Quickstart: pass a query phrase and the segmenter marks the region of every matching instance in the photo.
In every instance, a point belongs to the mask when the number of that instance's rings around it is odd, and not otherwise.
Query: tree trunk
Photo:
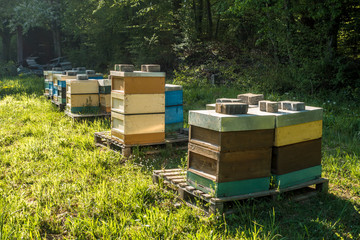
[[[208,37],[211,41],[213,34],[213,23],[212,19],[211,6],[210,0],[206,0],[207,7],[207,11],[208,25]]]
[[[174,22],[174,36],[180,38],[181,36],[181,28],[180,15],[179,11],[181,8],[181,0],[173,0],[172,4],[173,8],[174,16],[173,20]]]
[[[203,13],[203,8],[204,8],[203,4],[203,0],[198,0],[199,5],[198,10],[198,38],[200,38],[201,40],[203,31],[202,29]]]
[[[293,60],[292,55],[290,49],[290,40],[292,36],[292,26],[291,26],[294,21],[293,20],[293,16],[290,10],[292,8],[290,0],[287,0],[283,3],[285,4],[284,6],[286,13],[286,33],[287,31],[286,38],[286,45],[288,57],[291,64],[293,63]]]
[[[6,62],[8,62],[10,60],[10,56],[11,38],[11,33],[9,28],[5,26],[1,32],[2,44],[2,50],[3,54],[2,59],[3,60]]]
[[[17,26],[17,61],[19,65],[23,65],[23,30],[22,26]]]
[[[215,35],[215,39],[218,39],[219,30],[220,24],[220,14],[218,14],[216,24]]]
[[[340,30],[340,23],[341,19],[340,14],[339,16],[332,20],[329,25],[330,25],[329,31],[328,34],[328,39],[329,37],[328,44],[329,58],[333,60],[337,52],[338,43],[337,43],[339,28]]]
[[[60,31],[58,26],[57,26],[53,28],[52,32],[53,36],[54,52],[56,57],[61,57],[61,42]]]
[[[196,37],[198,37],[199,28],[198,15],[197,9],[197,5],[195,0],[193,0],[193,7],[194,17],[194,21],[195,29]]]

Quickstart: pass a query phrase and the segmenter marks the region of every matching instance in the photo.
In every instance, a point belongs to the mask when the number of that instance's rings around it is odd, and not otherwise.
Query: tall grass
[[[156,168],[170,168],[184,165],[186,161],[186,152],[165,152],[157,156],[147,157],[139,153],[133,160],[125,162],[119,154],[95,148],[92,133],[111,129],[108,120],[95,120],[91,122],[73,122],[42,97],[42,80],[36,78],[28,79],[0,79],[0,86],[12,86],[19,85],[8,90],[1,90],[0,111],[0,239],[100,239],[298,239],[360,239],[360,218],[359,179],[360,175],[357,139],[351,129],[355,127],[357,121],[354,116],[349,124],[346,108],[341,103],[333,104],[324,104],[325,112],[323,157],[324,175],[330,178],[330,192],[303,202],[293,202],[283,198],[273,202],[258,200],[238,204],[239,213],[224,217],[219,215],[206,216],[200,211],[183,205],[177,208],[173,205],[176,196],[163,190],[151,182],[151,169]],[[213,102],[216,97],[232,97],[245,89],[218,87],[193,88],[185,87],[185,109],[205,108],[204,104]],[[321,99],[308,99],[318,105],[325,102]],[[352,139],[353,143],[350,147],[341,139]],[[281,98],[285,96],[269,95],[270,98]],[[357,110],[351,109],[351,114],[357,114]],[[143,167],[133,163],[142,163]]]

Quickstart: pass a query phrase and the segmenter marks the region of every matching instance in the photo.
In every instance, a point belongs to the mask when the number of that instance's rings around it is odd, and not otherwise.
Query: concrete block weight
[[[115,71],[126,72],[133,72],[134,70],[134,65],[130,64],[115,64],[114,69]]]
[[[304,111],[305,109],[305,104],[304,102],[288,101],[283,101],[279,102],[281,103],[281,108],[282,110],[297,111]]]
[[[88,80],[88,75],[84,74],[78,74],[76,77],[77,80]]]
[[[265,100],[261,100],[263,101],[259,101],[259,107],[260,111],[264,111],[265,112],[266,111],[267,103],[271,101]]]
[[[216,106],[215,111],[218,113],[233,115],[242,114],[246,114],[248,110],[248,104],[243,103],[231,102],[229,103],[216,103]]]
[[[160,72],[160,65],[156,64],[143,64],[145,65],[141,65],[141,71],[146,72]]]
[[[272,101],[266,103],[266,112],[275,113],[279,112],[278,111],[278,102],[270,102]]]
[[[242,101],[240,102],[246,103],[250,105],[258,105],[258,102],[265,99],[263,94],[259,94],[247,93],[245,94],[240,94],[236,97]]]
[[[86,70],[86,74],[89,75],[95,75],[96,74],[95,70]]]
[[[72,71],[65,71],[64,70],[63,75],[70,76],[76,76],[77,75],[77,71],[70,70]]]
[[[243,102],[239,99],[235,98],[218,98],[217,100],[216,98],[216,103],[241,103]]]

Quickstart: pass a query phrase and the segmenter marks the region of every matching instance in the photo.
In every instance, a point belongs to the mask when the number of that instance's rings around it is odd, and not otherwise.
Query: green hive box
[[[317,166],[316,166],[296,171],[285,174],[279,175],[273,175],[274,182],[276,187],[280,189],[286,188],[289,187],[303,183],[320,178],[321,176],[322,169],[321,165]]]
[[[227,197],[240,195],[252,193],[265,191],[269,190],[270,182],[270,177],[250,179],[230,182],[217,183],[209,179],[194,173],[187,171],[187,183],[192,186],[203,191],[204,192],[209,194],[215,197]]]

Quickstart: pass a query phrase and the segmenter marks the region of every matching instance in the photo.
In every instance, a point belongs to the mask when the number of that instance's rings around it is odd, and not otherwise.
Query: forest
[[[148,63],[160,64],[169,77],[185,74],[184,82],[198,83],[212,79],[228,85],[255,86],[259,89],[283,93],[291,90],[314,94],[323,91],[338,91],[348,97],[358,98],[360,94],[359,68],[360,20],[360,3],[356,0],[255,0],[251,1],[231,0],[220,1],[216,0],[103,0],[1,0],[0,19],[0,36],[2,40],[0,54],[4,66],[10,67],[11,63],[18,64],[24,61],[22,44],[27,33],[33,29],[41,29],[50,32],[51,52],[52,57],[66,56],[76,66],[85,66],[105,73],[117,63],[131,63],[137,66]],[[4,68],[0,73],[4,75]]]

